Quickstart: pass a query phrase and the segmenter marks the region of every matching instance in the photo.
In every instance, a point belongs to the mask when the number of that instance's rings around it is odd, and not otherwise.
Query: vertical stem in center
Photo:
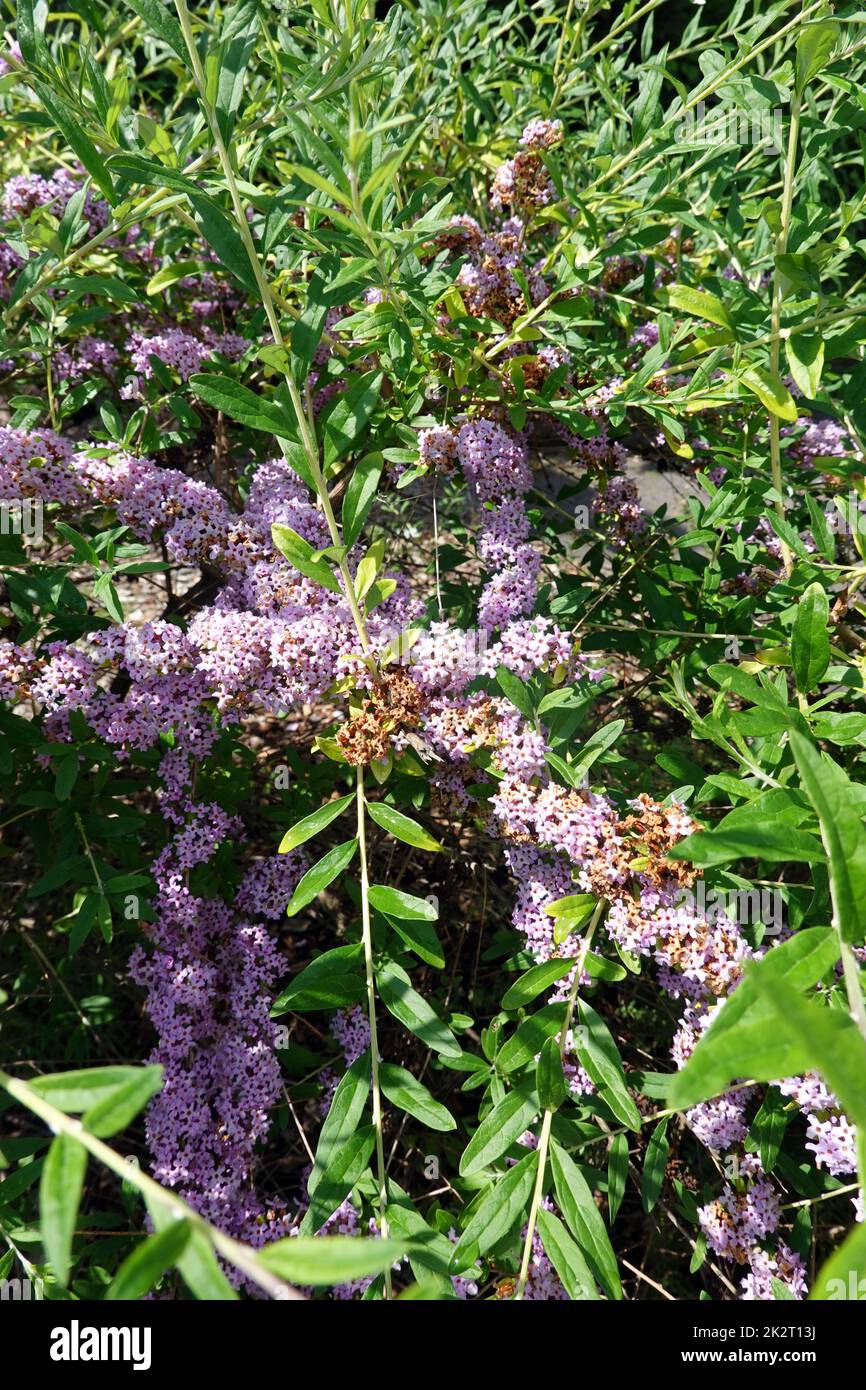
[[[553,1115],[552,1111],[548,1109],[544,1114],[538,1149],[538,1164],[535,1184],[529,1216],[517,1289],[513,1301],[522,1301],[528,1275],[538,1211],[541,1203],[546,1167],[547,1154]]]
[[[375,979],[374,980],[365,825],[365,801],[363,779],[363,769],[360,765],[357,770],[357,826],[361,871],[362,930],[365,966],[367,1005],[370,1035],[372,1101],[373,1124],[375,1131],[377,1177],[379,1192],[379,1220],[381,1236],[385,1240],[388,1236],[387,1209],[387,1188],[384,1153],[382,1112],[379,1076],[379,1056],[376,1014]],[[386,1299],[392,1296],[390,1268],[386,1268],[384,1278]]]
[[[782,293],[782,274],[777,259],[786,253],[789,234],[796,167],[802,93],[799,89],[795,89],[792,100],[789,134],[784,170],[779,229],[775,238],[774,253],[776,260],[774,266],[771,314],[771,331],[770,366],[773,377],[779,375],[781,342],[780,332]],[[773,486],[776,493],[775,509],[781,521],[785,518],[780,439],[780,418],[773,412],[769,414],[771,467]],[[789,574],[792,566],[792,555],[787,543],[781,539],[781,550],[785,573]]]
[[[522,1301],[529,1270],[535,1229],[543,1190],[552,1121],[553,1111],[545,1109],[538,1149],[538,1165],[534,1190],[528,1220],[520,1272],[514,1301]],[[560,1058],[564,1062],[568,1034],[571,1028],[580,982],[596,929],[607,902],[600,898],[589,922],[581,948],[576,959],[573,979],[560,1036]]]

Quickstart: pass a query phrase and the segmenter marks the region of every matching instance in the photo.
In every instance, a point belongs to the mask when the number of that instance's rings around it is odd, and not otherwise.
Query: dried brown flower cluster
[[[493,181],[491,193],[495,204],[510,206],[515,209],[530,210],[545,206],[551,199],[551,183],[549,174],[539,154],[532,150],[522,150],[499,169]]]
[[[394,734],[417,727],[426,697],[418,686],[403,671],[395,671],[384,675],[363,700],[360,709],[337,731],[336,740],[349,764],[356,766],[362,766],[385,759],[391,749],[391,739]]]
[[[695,870],[685,862],[667,859],[669,851],[681,840],[698,829],[698,824],[680,807],[666,807],[657,802],[644,792],[635,801],[636,812],[619,822],[618,833],[632,842],[628,847],[630,861],[634,860],[635,840],[639,845],[646,861],[640,871],[654,884],[660,885],[674,881],[682,887],[691,886],[697,876]]]

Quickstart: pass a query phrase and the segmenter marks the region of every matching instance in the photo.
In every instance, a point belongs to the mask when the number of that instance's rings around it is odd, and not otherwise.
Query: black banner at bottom
[[[411,1361],[427,1347],[433,1364],[443,1333],[495,1332],[495,1340],[483,1340],[485,1365],[500,1347],[510,1361],[522,1352],[537,1358],[542,1345],[539,1336],[573,1334],[575,1347],[607,1359],[618,1375],[632,1367],[659,1373],[675,1366],[782,1369],[798,1366],[824,1371],[848,1365],[856,1356],[864,1325],[857,1309],[838,1303],[597,1302],[568,1312],[563,1303],[553,1303],[547,1312],[530,1306],[492,1312],[493,1324],[472,1323],[481,1313],[466,1306],[436,1304],[435,1323],[425,1325],[423,1313],[402,1310],[381,1323],[375,1308],[328,1301],[278,1304],[252,1301],[227,1304],[183,1302],[91,1303],[0,1300],[0,1347],[5,1361],[15,1347],[26,1359],[28,1369],[52,1380],[70,1372],[154,1374],[191,1370],[200,1375],[212,1372],[223,1377],[246,1356],[252,1356],[257,1378],[270,1369],[283,1376],[304,1344],[320,1358],[322,1377],[332,1375],[343,1354],[357,1360],[369,1332],[408,1332],[413,1317],[421,1317],[420,1335],[436,1339],[418,1341]],[[309,1333],[329,1336],[329,1341],[300,1342]],[[442,1325],[443,1312],[460,1320]],[[459,1373],[459,1349],[450,1371]],[[457,1343],[470,1354],[471,1342]]]

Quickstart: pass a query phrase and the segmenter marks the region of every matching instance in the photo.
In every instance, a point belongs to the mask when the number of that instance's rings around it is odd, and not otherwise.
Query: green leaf
[[[852,1019],[846,1014],[823,1005],[807,1002],[783,980],[770,980],[760,969],[761,962],[754,962],[749,971],[758,993],[773,1010],[775,1026],[805,1058],[805,1065],[794,1070],[819,1070],[853,1123],[862,1131],[866,1126],[866,1091],[863,1086],[863,1078],[866,1073],[866,1042]]]
[[[848,1234],[844,1242],[824,1263],[810,1292],[809,1299],[815,1301],[862,1300],[866,1289],[866,1224],[857,1223]]]
[[[534,1061],[546,1039],[560,1030],[564,1020],[566,1007],[563,1002],[544,1006],[533,1015],[523,1020],[514,1034],[503,1045],[496,1058],[497,1069],[504,1075]]]
[[[455,1296],[450,1274],[454,1247],[446,1236],[431,1229],[406,1195],[394,1182],[389,1182],[388,1227],[394,1238],[406,1241],[410,1266],[415,1279],[433,1289],[427,1297],[452,1300]],[[468,1278],[482,1278],[482,1270],[476,1266]]]
[[[609,1220],[611,1227],[615,1221],[625,1192],[628,1173],[629,1157],[628,1137],[621,1133],[613,1136],[610,1143],[608,1159],[608,1198]]]
[[[254,48],[259,25],[259,13],[258,0],[247,0],[244,4],[239,1],[227,12],[225,25],[220,37],[220,48],[218,58],[218,75],[216,99],[214,105],[223,139],[228,143],[231,139],[236,114],[244,92],[246,70]]]
[[[625,720],[613,720],[597,729],[584,744],[580,755],[576,762],[571,765],[572,785],[578,785],[597,759],[615,743],[625,727]]]
[[[200,193],[195,183],[175,169],[169,167],[157,160],[152,160],[142,156],[123,152],[111,156],[109,163],[111,170],[130,181],[148,186],[163,187],[173,191],[188,195]],[[147,292],[151,293],[154,282],[159,288],[172,281],[167,279],[168,268],[158,273],[148,285]],[[183,278],[184,271],[182,269],[179,278]],[[193,262],[193,272],[196,267]]]
[[[369,900],[373,907],[386,914],[408,921],[435,921],[438,916],[438,908],[425,900],[384,885],[373,884],[369,889]]]
[[[308,1193],[311,1197],[326,1172],[332,1156],[356,1131],[365,1110],[370,1089],[371,1067],[370,1052],[368,1048],[348,1069],[337,1086],[319,1137],[313,1166],[307,1184]]]
[[[792,1045],[788,1038],[780,1033],[773,1019],[765,1016],[759,1016],[734,1028],[714,1033],[712,1029],[702,1038],[683,1069],[674,1076],[669,1096],[670,1107],[678,1109],[689,1108],[710,1097],[722,1094],[735,1080],[747,1077],[755,1081],[767,1081],[794,1074],[808,1067],[808,1049]]]
[[[445,1106],[435,1100],[427,1088],[408,1071],[394,1064],[381,1062],[379,1072],[382,1092],[395,1106],[413,1116],[429,1129],[446,1133],[456,1128],[456,1122]]]
[[[756,822],[746,825],[719,826],[712,830],[696,831],[675,845],[668,853],[669,858],[688,861],[700,866],[710,866],[743,859],[759,859],[771,862],[791,862],[822,863],[826,858],[820,843],[814,835],[795,828],[785,822]]]
[[[374,822],[401,841],[416,848],[431,851],[438,851],[442,849],[441,844],[412,819],[394,808],[381,802],[367,802],[367,809]]]
[[[235,224],[223,211],[207,198],[196,194],[188,194],[199,228],[204,238],[216,254],[220,262],[252,296],[259,296],[258,286],[245,245]]]
[[[366,1171],[375,1143],[375,1128],[371,1125],[357,1130],[330,1153],[327,1170],[321,1175],[310,1198],[310,1203],[299,1228],[302,1235],[315,1234],[341,1204]]]
[[[851,794],[851,785],[844,771],[827,755],[821,755],[807,739],[792,731],[790,741],[803,787],[818,817],[822,838],[830,863],[830,882],[834,913],[834,926],[846,942],[862,942],[866,936],[866,834],[861,817]]]
[[[143,1241],[123,1263],[104,1296],[107,1301],[137,1301],[153,1289],[164,1272],[179,1262],[190,1236],[190,1223],[182,1218],[173,1222],[158,1233]]]
[[[617,982],[625,978],[627,973],[624,967],[592,952],[588,952],[585,959],[585,967],[587,974],[594,978],[613,982]]]
[[[737,989],[726,1000],[683,1068],[672,1076],[667,1101],[672,1108],[685,1109],[709,1097],[722,1093],[732,1081],[750,1075],[755,1079],[771,1081],[802,1069],[803,1050],[781,1035],[757,988],[754,972],[750,966]],[[827,928],[808,928],[775,948],[759,963],[764,979],[773,986],[777,982],[798,990],[808,989],[832,968],[838,958],[838,942],[834,932]]]
[[[186,1245],[175,1263],[179,1272],[196,1299],[200,1301],[237,1301],[239,1296],[230,1284],[218,1263],[212,1246],[205,1232],[195,1227],[191,1227]],[[174,1212],[167,1209],[164,1203],[153,1201],[148,1203],[148,1208],[156,1233],[160,1233],[177,1224],[177,1218]]]
[[[730,329],[733,329],[733,322],[725,305],[716,295],[681,284],[673,284],[667,288],[668,301],[672,307]]]
[[[826,64],[835,49],[838,42],[840,31],[839,25],[821,15],[806,23],[798,35],[796,47],[796,67],[797,89],[802,92],[809,82]]]
[[[326,467],[338,459],[346,457],[360,437],[379,399],[384,375],[380,372],[370,372],[363,376],[354,378],[348,390],[339,397],[335,406],[326,417],[323,427],[323,440],[324,462]]]
[[[792,377],[802,393],[809,399],[813,399],[817,396],[824,364],[824,339],[817,335],[795,334],[785,340],[785,351]]]
[[[285,833],[280,843],[278,853],[286,853],[301,845],[332,823],[355,799],[354,793],[328,802],[314,812],[299,821]]]
[[[68,1281],[73,1237],[88,1157],[87,1151],[77,1140],[62,1132],[53,1139],[43,1166],[40,1183],[40,1221],[42,1238],[46,1256],[61,1287],[66,1288]]]
[[[576,1030],[575,1040],[578,1058],[589,1075],[601,1089],[603,1098],[619,1120],[628,1127],[637,1131],[641,1126],[640,1113],[628,1092],[621,1060],[616,1044],[609,1030],[601,1018],[589,1004],[581,999],[579,1006],[582,1026]]]
[[[199,373],[189,376],[188,384],[196,396],[232,419],[250,428],[285,437],[291,438],[292,425],[279,405],[259,396],[240,383],[230,378],[210,373]]]
[[[93,144],[86,132],[79,115],[70,110],[56,92],[41,82],[34,82],[33,86],[42,105],[56,127],[108,201],[113,205],[116,201],[115,189],[104,159]]]
[[[599,1297],[592,1272],[579,1246],[571,1237],[561,1221],[552,1213],[540,1206],[537,1217],[539,1232],[544,1249],[572,1300],[581,1301],[596,1301]]]
[[[598,900],[595,894],[571,894],[546,905],[545,912],[554,918],[554,929],[553,936],[555,944],[560,944],[589,919],[598,906]]]
[[[148,30],[163,40],[183,62],[188,63],[188,57],[181,29],[173,13],[162,0],[126,0],[126,4],[143,20]]]
[[[325,855],[305,873],[295,888],[286,910],[289,917],[294,916],[312,901],[344,871],[355,856],[358,845],[358,839],[354,838],[336,846]]]
[[[474,1261],[476,1254],[481,1255],[504,1239],[523,1218],[532,1192],[538,1160],[538,1150],[531,1150],[501,1178],[496,1181],[470,1218],[454,1249],[451,1262],[453,1270],[461,1270]]]
[[[750,1127],[750,1137],[755,1141],[764,1173],[770,1175],[775,1166],[787,1126],[789,1117],[786,1098],[774,1087],[769,1087],[761,1106],[755,1116]]]
[[[389,916],[385,919],[399,937],[421,960],[437,969],[444,969],[446,963],[443,950],[434,926],[428,922],[417,920],[409,921]]]
[[[639,88],[632,116],[632,138],[635,145],[639,145],[648,132],[659,123],[660,113],[660,96],[665,77],[664,58],[660,53],[655,63],[642,67],[640,73]]]
[[[574,959],[554,959],[534,965],[509,987],[502,999],[502,1008],[508,1010],[521,1008],[574,968]]]
[[[412,987],[407,973],[395,963],[389,961],[380,966],[377,972],[377,982],[381,998],[389,1012],[408,1029],[422,1040],[428,1047],[446,1057],[460,1057],[463,1051],[452,1032],[427,1003]]]
[[[498,665],[496,673],[497,683],[505,696],[527,720],[534,719],[534,709],[531,695],[526,684],[505,665]]]
[[[571,1157],[554,1139],[551,1144],[550,1157],[557,1203],[569,1228],[589,1261],[602,1286],[610,1298],[618,1300],[623,1297],[616,1259],[609,1237],[589,1186],[582,1173]]]
[[[797,689],[805,694],[815,689],[824,675],[830,662],[830,643],[828,630],[829,616],[829,601],[823,586],[816,581],[806,589],[797,606],[791,641],[791,658]]]
[[[161,1066],[155,1065],[139,1069],[136,1075],[109,1092],[83,1114],[83,1125],[96,1137],[106,1138],[125,1128],[144,1107],[162,1085],[163,1071]]]
[[[40,66],[44,63],[45,53],[44,30],[49,11],[47,3],[42,0],[17,0],[15,17],[16,21],[16,36],[26,63],[31,66]]]
[[[564,1077],[559,1044],[554,1036],[544,1042],[536,1067],[536,1085],[541,1109],[556,1112],[568,1096],[568,1088]]]
[[[315,552],[310,544],[290,527],[275,523],[272,527],[272,539],[277,550],[297,569],[303,574],[331,592],[342,594],[342,588],[332,569],[324,559],[313,559]]]
[[[756,364],[752,364],[740,373],[740,379],[746,387],[755,394],[770,413],[790,423],[794,423],[798,417],[798,408],[790,393],[777,375]]]
[[[362,947],[358,945],[347,945],[325,952],[307,965],[278,996],[271,1009],[271,1017],[278,1017],[290,1010],[299,1012],[304,1011],[339,1008],[358,1002],[365,996],[365,986],[361,969]]]
[[[361,534],[365,522],[374,502],[384,466],[383,454],[374,452],[366,455],[355,465],[346,490],[341,512],[341,524],[344,543],[348,546],[352,546]]]
[[[538,1112],[539,1106],[537,1097],[519,1090],[512,1090],[488,1113],[471,1139],[460,1160],[459,1171],[461,1176],[468,1177],[490,1165],[504,1154],[533,1121]]]
[[[141,1077],[143,1069],[129,1066],[109,1066],[48,1074],[31,1079],[29,1083],[32,1089],[59,1109],[72,1113],[88,1111],[118,1088]]]
[[[403,1243],[370,1237],[332,1236],[305,1238],[291,1237],[269,1244],[257,1254],[258,1262],[273,1274],[301,1285],[322,1286],[347,1282],[382,1272],[401,1258],[406,1248]]]
[[[656,1126],[650,1139],[646,1151],[642,1176],[641,1193],[644,1210],[649,1213],[654,1209],[663,1185],[669,1150],[669,1145],[667,1137],[668,1117],[664,1117]]]

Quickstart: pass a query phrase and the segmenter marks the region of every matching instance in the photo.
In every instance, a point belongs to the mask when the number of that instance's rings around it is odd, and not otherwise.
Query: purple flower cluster
[[[265,928],[222,901],[196,897],[186,884],[185,869],[205,861],[226,834],[238,835],[239,825],[218,806],[201,803],[187,806],[188,822],[170,841],[152,868],[157,886],[151,946],[136,948],[130,962],[131,978],[146,991],[145,1007],[159,1039],[150,1059],[164,1067],[164,1085],[147,1110],[146,1130],[156,1179],[177,1190],[203,1216],[223,1230],[257,1246],[286,1233],[289,1224],[284,1211],[264,1208],[253,1187],[256,1145],[267,1136],[270,1112],[281,1093],[280,1069],[274,1050],[274,1027],[269,1016],[272,986],[280,971],[280,958]],[[237,905],[255,900],[260,892],[261,874],[256,865],[241,887]],[[300,872],[297,859],[285,872],[283,887],[290,892]]]

